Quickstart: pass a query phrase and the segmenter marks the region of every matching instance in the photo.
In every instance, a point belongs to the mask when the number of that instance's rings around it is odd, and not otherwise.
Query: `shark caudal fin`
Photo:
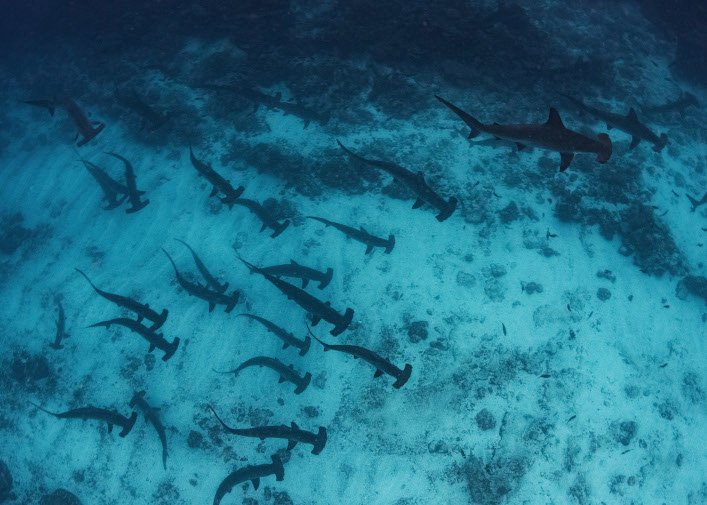
[[[124,426],[122,430],[119,434],[119,436],[123,438],[128,435],[130,431],[131,431],[136,421],[138,416],[137,412],[133,411],[132,416],[128,419],[128,423]]]
[[[653,150],[656,152],[660,152],[665,146],[668,142],[668,138],[666,134],[662,133],[659,138],[659,142],[658,142],[654,145]]]
[[[440,222],[442,222],[449,218],[454,212],[458,203],[456,197],[451,197],[447,203],[446,207],[435,217]]]
[[[395,239],[394,235],[390,234],[389,236],[388,243],[385,248],[385,253],[388,254],[393,250],[395,243]]]
[[[179,345],[180,341],[179,337],[175,337],[172,343],[164,350],[165,354],[162,358],[162,360],[166,362],[167,361],[173,356],[177,349]]]
[[[332,330],[329,331],[332,336],[337,336],[347,329],[351,322],[353,317],[354,313],[353,309],[347,308],[344,315]]]
[[[319,285],[318,286],[319,289],[324,289],[331,282],[333,275],[333,270],[331,267],[327,268],[326,272]]]
[[[484,129],[484,125],[473,117],[461,109],[437,95],[435,96],[440,102],[446,106],[456,114],[469,126],[471,130],[467,138],[474,138]]]
[[[399,389],[407,382],[410,377],[412,370],[412,366],[409,364],[405,364],[404,368],[393,385],[394,388]]]
[[[602,146],[597,155],[597,161],[603,164],[608,161],[612,154],[612,143],[610,137],[605,133],[600,133],[597,137]]]

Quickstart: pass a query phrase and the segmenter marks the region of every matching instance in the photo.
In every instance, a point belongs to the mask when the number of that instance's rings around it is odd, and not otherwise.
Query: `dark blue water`
[[[707,206],[705,7],[696,2],[495,2],[129,1],[106,5],[47,0],[4,3],[0,20],[0,391],[0,503],[35,504],[458,504],[707,504],[706,256]]]

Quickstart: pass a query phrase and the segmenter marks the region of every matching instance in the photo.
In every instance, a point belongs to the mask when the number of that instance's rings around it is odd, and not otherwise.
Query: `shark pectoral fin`
[[[211,312],[215,309],[215,303],[213,302],[209,302],[209,306],[208,311]]]
[[[304,290],[307,286],[309,282],[309,279],[305,278],[301,278],[302,282],[301,286]]]
[[[286,379],[282,376],[280,376],[278,382],[278,383],[282,383],[286,381]]]
[[[424,203],[424,202],[421,198],[417,198],[414,203],[412,207],[412,209],[417,209],[421,207]]]
[[[109,423],[108,424],[108,433],[112,433],[113,428],[113,424]]]
[[[521,151],[527,147],[527,146],[521,143],[516,143],[517,149],[519,151]]]
[[[321,321],[321,317],[320,317],[316,315],[313,315],[311,316],[312,326],[315,326]]]
[[[627,115],[627,118],[633,120],[638,120],[637,115],[634,108],[630,108],[630,109]]]
[[[629,150],[633,149],[640,143],[641,139],[639,137],[634,136],[632,139],[630,146],[629,145]]]
[[[260,230],[260,232],[264,231],[267,227],[267,224],[264,223],[261,227]]]
[[[140,315],[138,315],[137,318],[137,322],[140,323],[144,318],[144,316]]]
[[[574,153],[561,153],[561,158],[560,171],[562,172],[566,170],[568,168],[572,161],[574,156]]]
[[[211,191],[209,196],[212,197],[217,195],[219,191],[218,188],[217,188],[214,186]]]
[[[291,428],[295,430],[299,430],[299,426],[293,421],[291,423]]]
[[[366,249],[365,254],[370,254],[373,250],[373,245],[368,245]]]
[[[253,485],[255,490],[258,490],[260,484],[260,480],[259,478],[255,478],[251,480],[251,481]]]
[[[155,349],[155,344],[150,344],[148,352],[149,353],[153,352]]]
[[[385,373],[379,369],[378,368],[374,374],[374,378],[378,378],[382,376]]]
[[[467,139],[472,139],[476,137],[480,134],[480,132],[479,130],[475,130],[471,129],[467,137]]]
[[[611,124],[607,123],[606,125],[606,129],[609,130],[610,130],[614,127]]]
[[[288,451],[291,450],[297,445],[297,441],[295,440],[289,439],[288,442],[287,449]]]
[[[282,348],[283,349],[287,349],[289,346],[290,345],[286,342],[284,342]]]

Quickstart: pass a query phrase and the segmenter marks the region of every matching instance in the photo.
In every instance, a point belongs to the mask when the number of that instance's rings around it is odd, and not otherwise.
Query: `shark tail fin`
[[[601,150],[598,152],[597,161],[602,164],[608,161],[612,154],[612,143],[610,137],[605,133],[600,133],[597,137],[602,146]]]
[[[129,434],[129,433],[132,429],[136,421],[138,416],[137,412],[133,411],[127,423],[119,434],[120,437],[123,438]]]
[[[319,455],[324,448],[326,444],[327,438],[327,433],[326,428],[320,427],[317,434],[311,453],[314,455]]]
[[[389,235],[388,243],[385,249],[385,253],[388,254],[392,251],[395,244],[395,238],[393,234]]]
[[[400,375],[397,378],[393,386],[394,388],[399,389],[407,382],[410,377],[412,371],[412,367],[410,364],[406,364]]]
[[[330,266],[327,270],[318,287],[319,289],[323,289],[327,286],[328,286],[332,279],[333,275],[333,270]]]
[[[668,142],[668,136],[664,133],[662,133],[659,138],[659,142],[654,145],[653,150],[656,152],[660,152],[665,146]]]
[[[136,203],[125,211],[126,214],[136,213],[137,212],[145,207],[150,203],[150,199],[146,199]]]
[[[180,341],[179,337],[175,337],[172,343],[165,349],[165,353],[162,359],[162,360],[166,362],[167,361],[173,356],[177,349],[179,345]]]

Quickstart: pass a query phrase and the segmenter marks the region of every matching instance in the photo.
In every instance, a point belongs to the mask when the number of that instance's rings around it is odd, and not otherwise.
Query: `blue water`
[[[7,3],[0,24],[0,321],[1,333],[0,503],[36,504],[430,504],[707,504],[707,389],[705,240],[707,176],[704,7],[681,1],[667,11],[656,2],[375,2],[272,2],[130,2],[100,7],[88,2]],[[310,281],[261,269],[293,262],[309,268]],[[231,429],[271,427],[262,438],[227,432],[213,412]],[[101,291],[131,298],[117,304],[98,293],[77,268]]]

